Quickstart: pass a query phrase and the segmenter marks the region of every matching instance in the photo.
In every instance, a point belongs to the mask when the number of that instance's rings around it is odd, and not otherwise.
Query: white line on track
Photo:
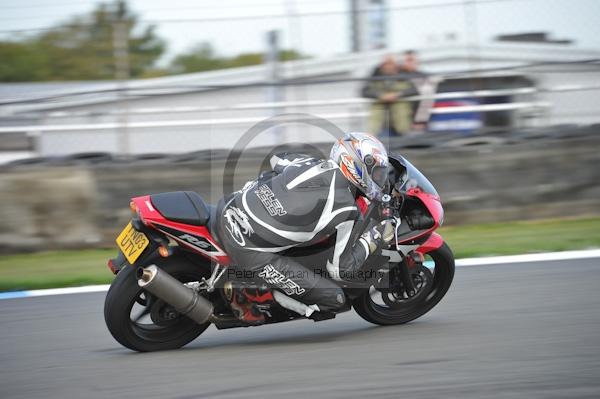
[[[0,292],[0,300],[5,299],[23,298],[32,297],[48,296],[69,294],[103,292],[108,291],[109,285],[89,285],[91,286],[73,287],[35,290],[4,292]]]
[[[580,259],[596,258],[600,257],[600,249],[593,249],[589,250],[569,251],[558,252],[515,255],[490,257],[456,259],[456,266],[468,266],[493,265],[515,263],[526,263],[535,262],[554,261]]]
[[[592,249],[590,250],[570,251],[530,254],[490,257],[468,258],[456,260],[456,267],[495,265],[517,263],[526,263],[550,261],[570,260],[579,259],[600,258],[600,249]],[[82,293],[105,292],[109,289],[109,285],[91,285],[93,286],[74,287],[26,291],[0,292],[0,300],[5,299],[9,299],[47,296]]]

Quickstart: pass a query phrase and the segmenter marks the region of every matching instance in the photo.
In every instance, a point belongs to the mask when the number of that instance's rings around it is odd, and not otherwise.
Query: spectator
[[[427,75],[419,70],[419,62],[417,53],[413,50],[408,50],[403,53],[403,62],[400,69],[401,73],[405,73],[420,94],[431,94],[435,93],[437,83],[430,82]],[[413,123],[411,131],[421,131],[425,130],[434,101],[433,99],[426,99],[424,100],[411,102],[411,115]]]
[[[403,71],[402,66],[397,63],[393,55],[386,55],[382,63],[376,67],[371,75],[374,79],[369,81],[363,88],[362,93],[363,97],[371,98],[376,100],[371,107],[371,112],[369,120],[369,131],[384,136],[392,136],[405,134],[410,131],[412,124],[412,117],[413,111],[410,103],[406,101],[402,101],[402,97],[418,94],[413,84]],[[409,67],[417,65],[414,63],[407,66]]]
[[[418,70],[419,62],[417,57],[417,53],[413,50],[408,50],[403,53],[403,63],[401,66],[401,71],[415,75],[415,77],[422,77],[426,75]]]

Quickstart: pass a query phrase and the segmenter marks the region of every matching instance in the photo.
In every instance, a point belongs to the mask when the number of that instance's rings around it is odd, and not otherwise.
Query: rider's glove
[[[386,219],[375,226],[368,231],[363,234],[360,238],[362,240],[366,243],[369,249],[369,255],[384,247],[389,247],[390,244],[394,239],[395,234],[394,229],[394,224],[392,219]]]

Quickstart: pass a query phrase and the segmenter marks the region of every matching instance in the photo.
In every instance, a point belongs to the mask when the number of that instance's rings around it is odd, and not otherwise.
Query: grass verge
[[[453,250],[457,258],[481,256],[518,254],[539,252],[573,250],[600,247],[600,218],[587,218],[585,219],[549,220],[499,223],[444,227],[439,231]],[[93,284],[106,284],[113,280],[113,276],[106,265],[108,259],[116,254],[115,249],[93,249],[95,250],[59,251],[1,256],[0,261],[0,291],[52,288]]]

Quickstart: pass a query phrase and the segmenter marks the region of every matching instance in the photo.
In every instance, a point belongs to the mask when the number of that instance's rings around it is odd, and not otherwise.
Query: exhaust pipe
[[[190,318],[200,325],[207,322],[213,313],[213,304],[207,300],[192,289],[187,287],[182,283],[174,278],[165,271],[160,269],[153,264],[145,268],[139,268],[137,272],[138,282],[139,286],[175,308],[180,313]]]

